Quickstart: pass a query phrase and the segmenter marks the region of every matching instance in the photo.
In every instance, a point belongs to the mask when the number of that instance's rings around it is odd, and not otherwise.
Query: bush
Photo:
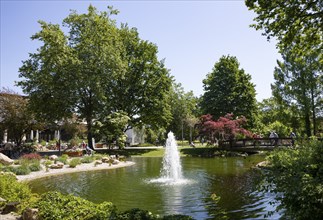
[[[120,213],[113,217],[113,219],[124,220],[155,220],[159,219],[158,216],[153,215],[151,212],[144,210],[139,209],[137,208],[133,208],[135,209],[128,210],[124,212]]]
[[[60,193],[56,192],[50,192],[43,194],[36,206],[39,210],[39,215],[40,219],[60,220],[63,219],[80,219],[85,220],[90,219],[97,220],[104,219],[108,219],[115,211],[115,207],[112,203],[108,202],[104,202],[100,204],[96,204],[81,198],[71,195],[64,195]]]
[[[40,170],[42,169],[40,163],[40,161],[34,161],[33,163],[29,164],[28,168],[29,168],[31,172],[41,171]]]
[[[95,159],[95,157],[91,156],[85,156],[81,159],[81,163],[90,163],[94,161]]]
[[[128,220],[193,220],[193,218],[189,216],[185,215],[180,215],[178,214],[165,216],[163,217],[162,218],[157,215],[155,215],[150,212],[146,210],[144,210],[137,208],[133,208],[135,209],[131,209],[124,212],[119,213],[111,218],[109,219]]]
[[[267,158],[271,166],[265,176],[269,187],[264,188],[264,190],[270,190],[276,193],[276,198],[280,203],[277,211],[281,209],[286,209],[285,213],[293,219],[320,219],[323,215],[323,146],[323,142],[317,141],[310,141],[303,146],[278,150],[273,151],[269,157]]]
[[[57,158],[57,161],[61,162],[65,164],[67,164],[67,161],[69,157],[67,154],[63,154],[63,155]]]
[[[26,175],[30,174],[31,170],[30,171],[29,166],[25,165],[20,165],[18,166],[8,166],[3,168],[2,171],[7,172],[11,172],[16,175]]]
[[[175,214],[176,215],[171,215],[165,216],[161,219],[165,220],[192,220],[194,219],[190,216],[185,215]]]
[[[23,155],[20,159],[33,160],[41,160],[42,159],[40,155],[36,153],[29,153],[31,154],[27,154]]]
[[[81,162],[80,158],[74,158],[70,160],[69,163],[69,167],[74,168],[78,165],[82,163]]]
[[[0,173],[0,197],[4,199],[9,203],[10,202],[20,202],[20,204],[18,207],[18,211],[19,213],[28,206],[33,204],[37,201],[37,197],[33,194],[32,194],[30,189],[28,185],[27,184],[22,182],[18,182],[15,175],[11,173]]]

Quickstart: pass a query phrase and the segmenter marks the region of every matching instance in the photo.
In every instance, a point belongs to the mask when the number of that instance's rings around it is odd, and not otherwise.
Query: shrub
[[[171,215],[165,216],[161,219],[165,220],[192,220],[194,219],[190,216],[185,215],[175,214],[176,215]]]
[[[36,153],[29,153],[31,154],[26,154],[21,157],[20,159],[35,160],[41,160],[42,159],[40,155]]]
[[[67,154],[63,154],[63,155],[57,158],[57,161],[61,162],[65,164],[67,164],[67,161],[69,157]]]
[[[2,171],[7,172],[11,172],[16,175],[26,175],[30,174],[31,171],[28,166],[24,165],[21,165],[17,166],[8,166],[3,168]]]
[[[22,182],[18,182],[15,175],[11,173],[0,173],[0,197],[4,199],[9,203],[10,202],[20,202],[20,204],[18,207],[18,211],[19,213],[28,206],[34,204],[37,200],[37,199],[36,195],[32,194],[30,189],[27,184]]]
[[[133,208],[135,209],[128,210],[124,212],[120,213],[119,213],[112,219],[125,220],[155,220],[159,219],[159,217],[146,210],[142,210],[137,208]]]
[[[28,166],[31,172],[40,171],[42,169],[40,163],[40,161],[35,161],[32,163],[28,165],[30,166]]]
[[[40,219],[49,219],[53,220],[70,219],[80,219],[84,220],[91,219],[95,220],[108,219],[115,211],[115,207],[112,203],[108,202],[104,202],[100,204],[96,204],[76,196],[70,195],[64,195],[60,193],[56,192],[50,192],[43,194],[36,206],[39,210],[39,215]]]
[[[269,160],[271,167],[265,175],[270,190],[276,193],[276,198],[280,203],[277,211],[284,208],[286,215],[291,217],[291,219],[320,219],[323,215],[323,146],[323,142],[317,141],[311,141],[302,146],[278,150],[273,151],[267,159]],[[268,190],[267,187],[263,190]]]
[[[85,156],[81,159],[81,163],[90,163],[94,161],[95,157],[91,156]]]
[[[69,167],[74,168],[78,165],[82,163],[81,162],[80,158],[74,158],[70,160],[69,163]]]

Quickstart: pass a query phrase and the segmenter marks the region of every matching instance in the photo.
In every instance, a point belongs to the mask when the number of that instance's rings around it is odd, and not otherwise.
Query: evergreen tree
[[[249,127],[253,126],[255,122],[255,115],[257,111],[255,85],[251,81],[251,76],[242,69],[239,69],[239,63],[236,57],[228,56],[222,56],[219,61],[215,64],[212,72],[208,74],[205,80],[203,80],[204,88],[205,92],[202,97],[201,102],[201,107],[204,114],[211,114],[214,118],[218,118],[228,113],[232,113],[237,116],[244,116],[247,118]]]

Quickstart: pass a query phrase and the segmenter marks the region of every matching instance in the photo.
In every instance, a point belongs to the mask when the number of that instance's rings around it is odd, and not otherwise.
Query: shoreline
[[[52,176],[68,174],[70,173],[85,172],[103,170],[116,169],[131,166],[135,164],[135,163],[131,161],[127,161],[125,162],[121,162],[117,165],[113,165],[108,163],[104,163],[94,166],[94,163],[84,163],[79,165],[74,168],[70,168],[68,165],[64,165],[64,167],[60,169],[49,169],[49,171],[48,171],[43,167],[42,171],[31,172],[30,174],[26,175],[16,175],[18,181],[23,182],[27,181],[26,182],[34,180]]]

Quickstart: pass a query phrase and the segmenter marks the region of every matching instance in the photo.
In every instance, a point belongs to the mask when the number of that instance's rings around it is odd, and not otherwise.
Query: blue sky
[[[29,39],[33,34],[40,30],[38,19],[61,25],[64,18],[69,15],[71,8],[79,13],[85,13],[90,3],[101,11],[106,9],[109,4],[121,12],[114,18],[119,22],[127,23],[132,27],[136,27],[140,33],[140,37],[156,44],[159,50],[158,55],[160,59],[165,58],[165,64],[178,83],[181,83],[186,92],[192,90],[197,97],[203,94],[203,81],[221,56],[226,55],[236,56],[240,63],[240,67],[252,76],[252,82],[256,85],[257,101],[271,97],[270,85],[273,81],[273,71],[276,64],[276,60],[280,58],[274,41],[268,42],[261,33],[248,26],[253,23],[254,13],[248,10],[243,1],[133,1],[78,1],[68,0],[64,1],[18,0],[1,0],[1,70],[0,87],[8,87],[19,93],[23,93],[20,88],[14,86],[19,74],[18,70],[24,60],[28,59],[28,53],[33,53],[40,46],[39,42]]]

